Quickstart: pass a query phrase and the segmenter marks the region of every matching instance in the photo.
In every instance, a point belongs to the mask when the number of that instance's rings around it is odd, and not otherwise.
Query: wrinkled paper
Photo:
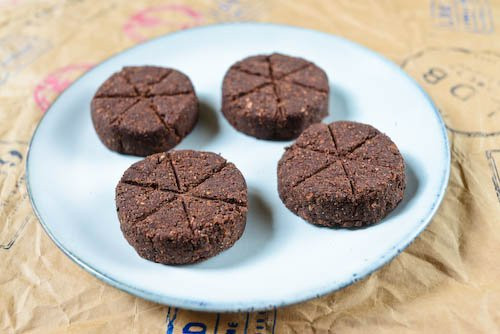
[[[495,333],[500,331],[500,34],[500,1],[484,0],[360,1],[240,1],[236,0],[148,1],[98,1],[82,0],[54,1],[0,0],[0,333],[11,333],[295,333]],[[151,303],[118,290],[98,280],[69,260],[46,235],[32,211],[25,187],[24,170],[27,146],[36,125],[53,100],[82,73],[115,53],[150,38],[181,29],[220,22],[249,20],[292,24],[343,36],[379,52],[397,63],[427,91],[438,107],[447,125],[452,157],[450,182],[443,202],[430,225],[403,253],[381,269],[358,283],[324,297],[288,307],[265,312],[228,314],[194,312]]]

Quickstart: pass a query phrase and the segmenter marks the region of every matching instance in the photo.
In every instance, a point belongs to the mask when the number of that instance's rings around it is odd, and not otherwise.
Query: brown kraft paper
[[[257,333],[500,333],[500,0],[356,1],[240,1],[236,0],[144,1],[94,1],[86,0],[54,1],[0,0],[0,333],[211,333],[226,334]],[[85,71],[112,55],[147,39],[181,29],[221,22],[250,20],[296,25],[342,36],[379,52],[398,64],[426,90],[440,110],[448,129],[452,155],[450,182],[443,202],[429,226],[404,252],[380,270],[351,286],[318,299],[266,312],[221,314],[196,312],[151,303],[118,290],[96,279],[68,259],[48,237],[34,215],[28,200],[24,179],[27,146],[36,125],[55,97]]]

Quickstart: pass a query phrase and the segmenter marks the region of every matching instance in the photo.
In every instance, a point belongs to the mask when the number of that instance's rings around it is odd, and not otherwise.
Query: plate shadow
[[[322,121],[325,123],[329,123],[333,121],[348,120],[351,113],[352,107],[348,94],[348,93],[338,86],[330,83],[329,106],[329,115]]]
[[[273,220],[272,208],[266,203],[260,193],[254,189],[249,189],[248,200],[248,211],[246,227],[241,238],[237,241],[233,247],[208,260],[189,266],[194,269],[219,269],[237,266],[243,262],[248,260],[262,252],[268,243],[272,238],[273,230],[272,226]]]
[[[195,127],[190,134],[187,135],[181,143],[180,148],[192,147],[202,147],[208,143],[216,137],[220,131],[220,126],[218,121],[218,117],[217,113],[210,104],[200,100],[199,105],[199,118],[197,123]]]

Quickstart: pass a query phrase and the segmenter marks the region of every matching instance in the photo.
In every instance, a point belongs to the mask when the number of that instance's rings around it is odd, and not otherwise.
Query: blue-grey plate
[[[315,31],[277,25],[248,23],[208,26],[175,33],[149,41],[116,55],[89,71],[64,92],[45,114],[32,139],[27,162],[28,187],[33,206],[45,230],[64,253],[95,276],[116,287],[152,301],[190,309],[213,311],[235,311],[264,309],[296,303],[345,287],[377,269],[404,249],[429,223],[443,197],[449,175],[450,157],[445,127],[438,112],[430,99],[398,66],[370,50],[342,38]],[[139,158],[112,153],[101,144],[92,126],[89,105],[96,88],[111,74],[123,66],[152,64],[177,68],[191,77],[203,107],[201,119],[195,129],[178,147],[216,152],[235,163],[243,173],[249,186],[249,216],[243,237],[230,249],[211,259],[195,265],[171,266],[157,264],[140,258],[122,236],[115,209],[114,189],[124,170]],[[327,229],[310,225],[287,210],[278,197],[276,179],[277,163],[288,143],[257,140],[235,131],[220,114],[221,84],[225,72],[232,63],[249,55],[276,52],[308,58],[324,69],[330,80],[330,116],[327,120],[353,120],[371,124],[390,136],[399,147],[407,163],[407,189],[403,202],[378,225],[359,230]]]

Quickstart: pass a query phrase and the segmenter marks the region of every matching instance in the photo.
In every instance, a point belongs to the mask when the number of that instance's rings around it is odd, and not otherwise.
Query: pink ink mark
[[[169,4],[150,7],[139,11],[130,17],[128,21],[123,25],[123,30],[126,35],[133,40],[139,42],[144,40],[153,35],[151,31],[155,29],[164,31],[166,27],[169,30],[179,30],[188,28],[199,25],[203,22],[203,15],[187,5],[177,4]]]
[[[0,0],[0,6],[15,6],[15,5],[19,4],[20,0]]]
[[[58,95],[62,92],[78,77],[86,71],[95,65],[90,64],[73,64],[57,69],[44,78],[41,82],[37,84],[34,90],[34,98],[35,102],[41,110],[43,112],[45,112]]]

